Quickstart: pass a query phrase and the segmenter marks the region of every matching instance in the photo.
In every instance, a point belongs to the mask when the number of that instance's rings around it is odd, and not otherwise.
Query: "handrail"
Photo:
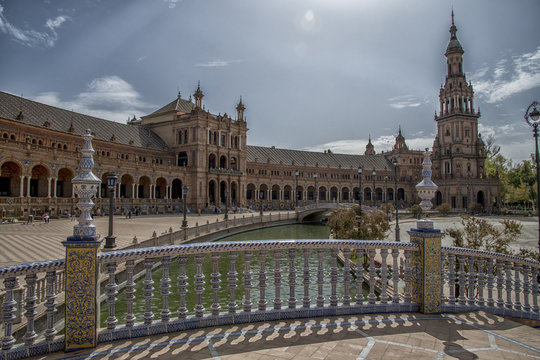
[[[441,246],[441,252],[443,253],[456,255],[480,257],[481,258],[490,258],[503,261],[508,261],[522,265],[526,265],[531,266],[536,268],[540,268],[540,262],[530,259],[523,258],[513,255],[491,252],[480,250],[464,248]]]

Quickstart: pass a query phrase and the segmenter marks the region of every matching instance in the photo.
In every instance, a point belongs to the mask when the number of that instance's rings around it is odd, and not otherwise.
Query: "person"
[[[128,219],[131,219],[132,215],[132,210],[129,210],[128,215]]]
[[[50,219],[48,212],[46,212],[43,217],[44,221],[44,223],[47,223],[45,224],[49,223],[49,219]]]
[[[33,223],[33,214],[30,213],[28,216],[28,219],[27,224],[29,224]]]

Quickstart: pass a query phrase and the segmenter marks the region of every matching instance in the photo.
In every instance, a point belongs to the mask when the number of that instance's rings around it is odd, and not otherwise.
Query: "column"
[[[19,197],[23,197],[24,193],[24,181],[25,177],[26,176],[22,175],[20,177],[20,192]]]
[[[97,194],[97,198],[101,198],[102,196],[101,190],[101,186],[98,186]],[[73,192],[72,194],[72,198],[74,196]]]
[[[117,181],[116,185],[115,186],[115,196],[118,200],[120,197],[120,181]]]
[[[135,190],[136,184],[133,183],[132,186],[132,194],[131,198],[134,199],[136,198],[136,194]]]
[[[30,186],[31,178],[29,175],[27,178],[27,191],[26,196],[27,198],[30,197]]]
[[[49,199],[51,196],[51,186],[52,178],[50,177],[48,177],[47,180],[48,181],[47,196]]]
[[[417,228],[409,230],[410,241],[419,245],[419,252],[413,252],[412,261],[413,274],[412,279],[412,301],[418,303],[420,312],[426,314],[440,313],[442,309],[441,296],[442,281],[441,278],[441,240],[442,234],[440,230],[433,228],[433,222],[426,220],[419,220],[417,223]]]
[[[56,198],[57,196],[57,183],[58,179],[57,178],[53,178],[53,197]]]

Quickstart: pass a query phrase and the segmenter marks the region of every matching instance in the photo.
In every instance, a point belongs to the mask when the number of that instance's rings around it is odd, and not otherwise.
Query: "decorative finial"
[[[77,241],[96,241],[98,238],[95,225],[92,224],[93,220],[90,213],[94,205],[92,198],[96,194],[101,181],[92,172],[94,165],[93,155],[94,151],[91,141],[93,137],[90,130],[88,128],[83,136],[85,141],[82,150],[82,158],[80,164],[81,171],[72,181],[75,193],[79,196],[79,201],[77,207],[82,211],[78,220],[79,224],[74,226],[73,233],[73,237],[68,240]]]
[[[432,208],[431,198],[432,200],[438,187],[431,179],[432,173],[431,166],[432,168],[432,163],[430,158],[431,152],[426,148],[424,153],[423,166],[422,174],[423,180],[415,186],[418,192],[419,197],[423,200],[419,204],[422,210],[426,212]]]
[[[452,9],[451,14],[452,22],[452,26],[454,26],[454,17],[453,6]]]

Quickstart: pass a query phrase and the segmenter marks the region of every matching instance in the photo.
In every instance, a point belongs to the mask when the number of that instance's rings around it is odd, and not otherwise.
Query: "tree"
[[[475,214],[480,213],[483,209],[482,205],[478,203],[474,203],[474,202],[469,205],[469,210],[471,214]]]
[[[441,215],[446,216],[450,213],[451,209],[451,208],[450,204],[446,203],[443,203],[436,208],[436,209]]]
[[[361,211],[359,207],[356,207],[352,209],[340,209],[333,213],[327,224],[333,231],[335,239],[351,239],[374,240],[383,240],[386,236],[387,231],[391,228],[385,214],[378,212],[371,212]]]
[[[510,249],[510,244],[516,240],[521,235],[522,225],[515,221],[506,219],[499,222],[500,226],[496,226],[482,219],[471,216],[463,216],[461,222],[463,226],[463,230],[457,229],[448,229],[444,232],[454,239],[453,246],[500,253],[507,254],[516,254]]]

